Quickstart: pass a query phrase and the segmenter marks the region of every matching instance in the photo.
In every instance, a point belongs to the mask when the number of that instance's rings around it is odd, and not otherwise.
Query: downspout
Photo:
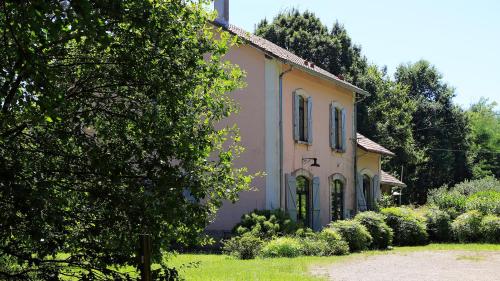
[[[354,195],[355,202],[354,206],[355,212],[356,214],[358,212],[358,208],[357,199],[358,198],[357,189],[358,180],[357,175],[357,104],[365,99],[366,97],[360,98],[362,99],[357,100],[357,93],[355,93],[355,97],[353,113],[353,144],[354,150],[353,148],[354,170],[354,191],[355,197]]]
[[[280,192],[279,190],[280,202],[280,209],[284,210],[285,208],[283,201],[283,183],[284,179],[283,168],[284,156],[283,127],[283,76],[289,72],[294,68],[291,66],[288,70],[281,72],[279,76],[279,159],[279,184]]]

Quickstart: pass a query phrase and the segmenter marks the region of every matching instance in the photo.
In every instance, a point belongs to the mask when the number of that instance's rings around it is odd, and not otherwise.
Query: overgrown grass
[[[253,280],[285,280],[289,281],[300,280],[327,280],[320,277],[314,277],[309,274],[309,270],[312,266],[338,262],[367,257],[367,256],[397,252],[424,251],[454,250],[473,251],[500,251],[500,244],[430,244],[430,245],[414,247],[397,247],[391,251],[371,251],[343,256],[319,257],[276,258],[264,259],[260,258],[252,260],[240,260],[224,255],[182,254],[171,257],[168,265],[176,267],[184,278],[189,281],[194,280],[216,280],[220,281]]]

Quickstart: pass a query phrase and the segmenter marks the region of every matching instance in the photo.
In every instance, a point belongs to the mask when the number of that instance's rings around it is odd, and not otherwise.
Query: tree
[[[320,19],[311,12],[307,11],[302,14],[297,10],[293,9],[289,11],[281,13],[275,17],[272,23],[268,23],[265,19],[260,22],[255,32],[256,35],[263,37],[303,58],[313,62],[335,75],[341,76],[345,80],[356,83],[361,73],[365,71],[368,66],[366,60],[361,54],[361,48],[353,44],[345,29],[340,23],[336,22],[331,30],[321,23]]]
[[[238,191],[248,188],[251,179],[242,168],[235,168],[232,161],[241,151],[236,128],[215,129],[215,124],[235,111],[235,106],[227,93],[241,86],[242,72],[237,68],[221,61],[221,57],[235,41],[222,31],[220,41],[213,38],[213,27],[207,23],[212,18],[203,8],[204,1],[144,1],[122,0],[92,1],[52,1],[2,1],[0,17],[1,48],[0,55],[0,279],[57,280],[68,275],[84,280],[114,280],[128,278],[111,266],[137,265],[141,263],[136,257],[139,236],[144,233],[151,234],[154,260],[160,262],[162,250],[167,250],[172,243],[199,242],[201,232],[223,199],[236,200]]]
[[[417,102],[417,110],[413,113],[412,128],[414,137],[418,147],[424,150],[426,160],[423,164],[408,171],[411,174],[418,174],[414,187],[417,195],[417,200],[422,203],[426,200],[427,189],[439,187],[445,184],[453,185],[471,177],[471,150],[470,127],[468,119],[463,110],[453,103],[454,89],[446,84],[438,70],[427,61],[422,60],[415,63],[403,64],[398,67],[395,74],[396,81],[408,87],[410,97]]]
[[[467,112],[471,125],[474,157],[473,168],[473,174],[475,178],[481,178],[487,176],[493,175],[497,178],[500,178],[500,112],[494,108],[498,105],[494,102],[490,103],[487,99],[482,98],[476,103],[471,105]]]

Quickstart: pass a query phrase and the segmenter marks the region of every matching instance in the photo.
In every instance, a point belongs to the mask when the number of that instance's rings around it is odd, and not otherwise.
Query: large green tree
[[[425,203],[427,190],[446,184],[453,185],[462,181],[472,176],[471,163],[472,159],[471,150],[471,135],[470,126],[467,116],[461,108],[453,103],[454,89],[445,83],[442,76],[435,67],[426,61],[422,60],[414,63],[403,64],[398,67],[395,74],[396,81],[409,89],[409,96],[416,102],[417,108],[413,114],[412,125],[413,134],[418,147],[425,151],[425,161],[420,165],[409,170],[409,174],[416,174],[418,179],[413,187],[417,195],[417,201]]]
[[[153,1],[115,0],[97,1],[0,1],[0,160],[0,280],[58,280],[68,274],[82,280],[115,280],[127,278],[110,265],[137,265],[141,262],[136,257],[139,235],[151,234],[154,260],[161,261],[161,249],[167,249],[173,243],[195,242],[223,199],[236,200],[238,191],[247,188],[251,179],[244,170],[233,167],[233,160],[241,150],[236,130],[232,128],[215,129],[215,124],[235,111],[235,106],[227,93],[240,86],[242,73],[238,68],[222,62],[221,57],[235,41],[223,32],[220,40],[214,39],[213,28],[206,23],[212,18],[203,8],[204,2],[175,0]]]
[[[500,111],[496,110],[497,103],[493,102],[490,103],[487,99],[481,98],[478,102],[473,104],[468,110],[467,113],[470,119],[471,125],[474,157],[473,170],[473,174],[475,178],[481,178],[486,176],[493,175],[497,178],[500,178]]]

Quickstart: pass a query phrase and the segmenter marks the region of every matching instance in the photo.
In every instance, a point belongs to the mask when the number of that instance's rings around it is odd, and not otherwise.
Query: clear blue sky
[[[464,107],[484,96],[500,104],[500,0],[480,0],[476,1],[456,0],[415,0],[411,1],[383,0],[265,0],[230,0],[230,22],[247,30],[253,32],[257,23],[264,18],[271,20],[281,11],[291,8],[297,8],[301,11],[308,10],[313,12],[330,28],[336,20],[344,25],[355,43],[362,46],[363,54],[372,62],[380,66],[386,65],[391,75],[400,63],[409,62],[425,59],[435,65],[444,76],[445,81],[456,88],[456,102]]]

